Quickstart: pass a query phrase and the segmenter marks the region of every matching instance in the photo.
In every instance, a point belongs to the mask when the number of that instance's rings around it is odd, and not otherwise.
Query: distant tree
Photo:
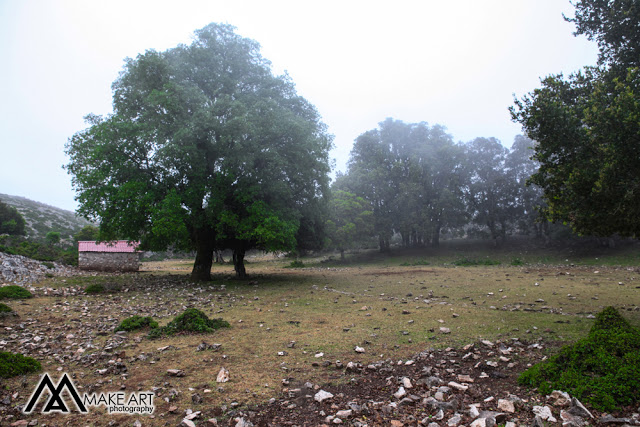
[[[0,202],[0,234],[19,235],[25,235],[25,220],[15,207],[10,206],[1,201]]]
[[[469,208],[472,214],[472,221],[479,226],[487,228],[496,245],[505,239],[513,223],[513,220],[517,213],[515,181],[507,176],[505,164],[508,151],[496,138],[477,138],[467,144],[467,157],[470,169],[472,173],[468,189]]]
[[[232,26],[211,24],[196,32],[193,43],[162,52],[150,51],[128,60],[122,73],[113,85],[113,114],[107,117],[88,116],[89,128],[74,135],[65,147],[71,162],[65,167],[72,176],[81,215],[101,223],[101,235],[107,239],[117,235],[142,242],[144,247],[160,251],[170,246],[197,251],[191,278],[198,280],[209,280],[214,251],[218,249],[232,249],[236,275],[245,277],[244,256],[246,251],[255,248],[271,251],[289,251],[297,248],[301,230],[308,234],[319,231],[311,213],[318,210],[328,186],[329,154],[332,140],[314,107],[296,93],[295,87],[287,76],[274,77],[268,61],[260,55],[258,43],[235,34]]]
[[[341,259],[344,260],[344,253],[345,249],[354,248],[371,238],[373,234],[372,212],[368,203],[362,197],[358,197],[351,193],[340,190],[333,191],[329,204],[329,218],[326,223],[327,236],[328,240],[327,245],[340,251]]]
[[[74,235],[74,239],[77,241],[94,241],[98,240],[99,236],[99,228],[95,226],[91,225],[85,225],[79,232]]]
[[[530,180],[543,189],[546,206],[544,213],[551,220],[567,223],[578,233],[606,236],[617,234],[625,236],[640,236],[640,111],[640,31],[640,8],[637,1],[582,0],[575,3],[576,15],[568,20],[577,24],[576,34],[585,34],[591,39],[597,41],[600,49],[599,67],[589,67],[565,79],[561,74],[544,78],[540,87],[517,101],[511,109],[512,118],[521,124],[527,135],[536,142],[534,159],[540,163],[540,169]]]
[[[61,240],[61,236],[60,232],[50,231],[45,235],[45,240],[48,245],[53,246],[57,245]]]
[[[531,177],[539,170],[539,163],[533,159],[535,143],[536,142],[522,135],[517,135],[506,157],[504,165],[508,180],[513,183],[514,207],[514,222],[518,233],[526,235],[533,234],[537,237],[542,237],[546,228],[547,222],[541,217],[539,209],[544,203],[542,199],[542,189],[530,181]]]

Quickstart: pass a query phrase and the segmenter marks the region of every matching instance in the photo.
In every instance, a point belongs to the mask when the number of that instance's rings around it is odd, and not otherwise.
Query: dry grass
[[[129,292],[103,296],[81,296],[66,298],[39,297],[13,306],[22,320],[5,319],[3,325],[13,327],[28,317],[38,320],[26,328],[54,336],[56,324],[80,336],[83,329],[110,322],[115,327],[120,320],[133,314],[152,315],[163,326],[188,306],[200,309],[210,317],[221,317],[231,323],[231,328],[217,331],[211,335],[185,335],[147,341],[144,332],[131,333],[123,348],[129,376],[99,376],[95,371],[103,366],[84,367],[73,363],[61,363],[51,356],[35,355],[43,364],[45,371],[54,372],[59,368],[77,375],[77,382],[85,387],[103,380],[103,391],[116,391],[123,384],[129,392],[162,387],[162,396],[156,399],[155,419],[145,419],[144,425],[178,424],[187,408],[203,411],[205,418],[219,414],[222,406],[231,407],[233,401],[243,405],[266,401],[282,390],[282,378],[317,383],[347,381],[344,371],[322,366],[323,361],[357,361],[363,363],[386,358],[405,359],[427,347],[459,346],[479,339],[506,340],[516,336],[530,342],[539,339],[570,342],[587,333],[593,321],[586,317],[609,305],[620,308],[633,325],[640,326],[640,312],[635,305],[640,301],[639,273],[631,268],[595,267],[504,266],[476,267],[426,266],[400,267],[379,262],[327,267],[321,264],[305,269],[284,269],[292,260],[262,257],[249,260],[248,269],[252,277],[248,282],[232,279],[233,268],[229,265],[214,266],[214,283],[163,287],[163,275],[187,275],[191,267],[190,261],[149,262],[138,275],[120,276],[118,280],[131,284]],[[94,412],[81,422],[105,425],[110,421],[132,422],[133,418],[107,416]],[[38,375],[30,375],[26,390],[20,386],[21,379],[10,380],[6,386],[11,390],[21,389],[22,400],[26,399],[38,380]],[[230,370],[231,381],[222,385],[215,382],[216,373],[223,366]],[[144,280],[158,280],[157,290],[136,290],[135,282]],[[203,341],[222,344],[221,350],[196,352],[196,347]],[[162,400],[173,387],[181,392],[176,400],[169,403]],[[187,374],[183,378],[167,377],[166,369],[182,369]],[[99,349],[112,335],[94,336],[93,342]],[[141,353],[154,353],[151,360],[129,362]],[[72,418],[40,415],[41,423],[53,419],[66,422]],[[191,395],[197,392],[205,398],[202,404],[192,404]],[[355,345],[365,347],[365,354],[354,353]],[[167,412],[171,404],[179,407],[176,415]],[[440,333],[439,327],[450,328],[451,334]],[[84,305],[89,308],[84,312],[78,309]],[[172,346],[163,352],[157,349]]]

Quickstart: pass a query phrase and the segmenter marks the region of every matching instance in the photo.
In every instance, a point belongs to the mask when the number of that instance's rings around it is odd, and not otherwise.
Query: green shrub
[[[115,332],[122,331],[131,331],[141,329],[147,327],[147,326],[152,329],[158,328],[158,323],[148,316],[144,317],[138,315],[134,315],[134,316],[124,319],[120,324],[115,330]]]
[[[118,292],[123,288],[119,283],[109,282],[107,283],[96,283],[88,285],[85,289],[85,293],[89,294],[114,293]]]
[[[524,262],[519,258],[514,258],[513,260],[512,258],[511,265],[514,266],[520,266],[524,265]]]
[[[453,262],[454,265],[459,266],[485,266],[500,265],[501,263],[500,261],[488,259],[482,260],[478,260],[467,258],[463,258],[457,260]]]
[[[305,266],[305,264],[301,261],[297,260],[293,260],[288,266],[285,266],[285,268],[304,268]]]
[[[14,315],[16,314],[11,307],[3,303],[0,303],[0,318],[5,317],[10,315]]]
[[[416,260],[418,261],[408,262],[404,262],[399,265],[401,266],[423,266],[430,265],[430,263],[426,260]]]
[[[42,369],[40,362],[30,357],[26,357],[20,354],[15,354],[7,352],[0,352],[0,378],[10,378],[16,376],[39,371]]]
[[[49,269],[54,269],[55,267],[55,265],[53,263],[48,261],[46,261],[42,262],[42,266],[43,265]]]
[[[230,324],[222,319],[210,319],[200,310],[193,308],[189,308],[166,325],[165,327],[152,329],[149,334],[148,338],[157,338],[163,335],[172,335],[179,332],[211,333],[223,327],[230,327]]]
[[[105,285],[97,283],[99,284],[92,284],[88,285],[85,289],[86,294],[94,294],[105,293],[106,291],[104,286]]]
[[[20,286],[14,285],[10,285],[8,286],[0,287],[0,300],[5,299],[23,299],[32,298],[33,296],[29,291]]]
[[[539,393],[547,394],[553,390],[563,390],[580,399],[588,402],[598,410],[611,412],[617,407],[635,404],[640,401],[640,332],[634,328],[612,307],[607,307],[596,316],[596,320],[587,337],[580,340],[573,345],[563,347],[558,353],[547,360],[535,365],[521,374],[518,379],[520,384],[538,388]]]

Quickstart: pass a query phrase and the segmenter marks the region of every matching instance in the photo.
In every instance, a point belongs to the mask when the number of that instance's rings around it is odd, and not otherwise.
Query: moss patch
[[[15,354],[8,352],[0,352],[0,378],[7,378],[39,371],[42,369],[40,362],[30,357],[27,357],[20,354]]]
[[[141,329],[147,327],[154,329],[159,327],[158,323],[148,316],[146,317],[135,315],[134,316],[124,319],[120,324],[115,330],[115,332],[122,331],[131,331]]]
[[[193,308],[189,308],[170,322],[165,327],[153,329],[149,334],[149,338],[157,338],[163,335],[172,335],[179,332],[211,333],[212,332],[223,327],[230,327],[230,324],[222,319],[210,319],[200,310]]]
[[[29,291],[20,286],[14,285],[0,287],[0,299],[23,299],[32,298],[33,296]]]
[[[597,315],[595,323],[587,336],[571,346],[564,347],[547,361],[535,365],[521,374],[518,380],[521,384],[537,388],[543,394],[547,394],[556,389],[566,391],[580,399],[589,402],[594,408],[604,411],[613,411],[617,407],[635,404],[640,401],[640,332],[634,328],[612,307],[607,307]]]

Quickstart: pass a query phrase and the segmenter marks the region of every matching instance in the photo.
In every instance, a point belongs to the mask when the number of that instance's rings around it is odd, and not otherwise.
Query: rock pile
[[[485,340],[459,349],[433,350],[423,352],[406,361],[385,360],[366,365],[355,362],[322,364],[328,369],[340,369],[349,381],[346,385],[316,385],[291,378],[284,381],[284,396],[250,412],[236,414],[248,422],[265,426],[296,425],[300,426],[311,425],[327,426],[341,424],[356,426],[404,426],[455,427],[459,426],[490,427],[501,425],[508,427],[558,425],[566,427],[580,427],[597,423],[610,424],[640,425],[640,414],[636,412],[625,414],[595,414],[586,409],[577,399],[561,391],[555,391],[549,396],[542,396],[517,384],[517,374],[526,368],[528,363],[534,363],[542,359],[544,346],[541,342],[527,343],[514,339],[510,341],[493,343]]]
[[[29,284],[38,282],[48,274],[59,276],[69,276],[75,274],[76,269],[54,262],[50,264],[54,268],[50,268],[42,262],[18,255],[10,255],[0,251],[0,283]]]

